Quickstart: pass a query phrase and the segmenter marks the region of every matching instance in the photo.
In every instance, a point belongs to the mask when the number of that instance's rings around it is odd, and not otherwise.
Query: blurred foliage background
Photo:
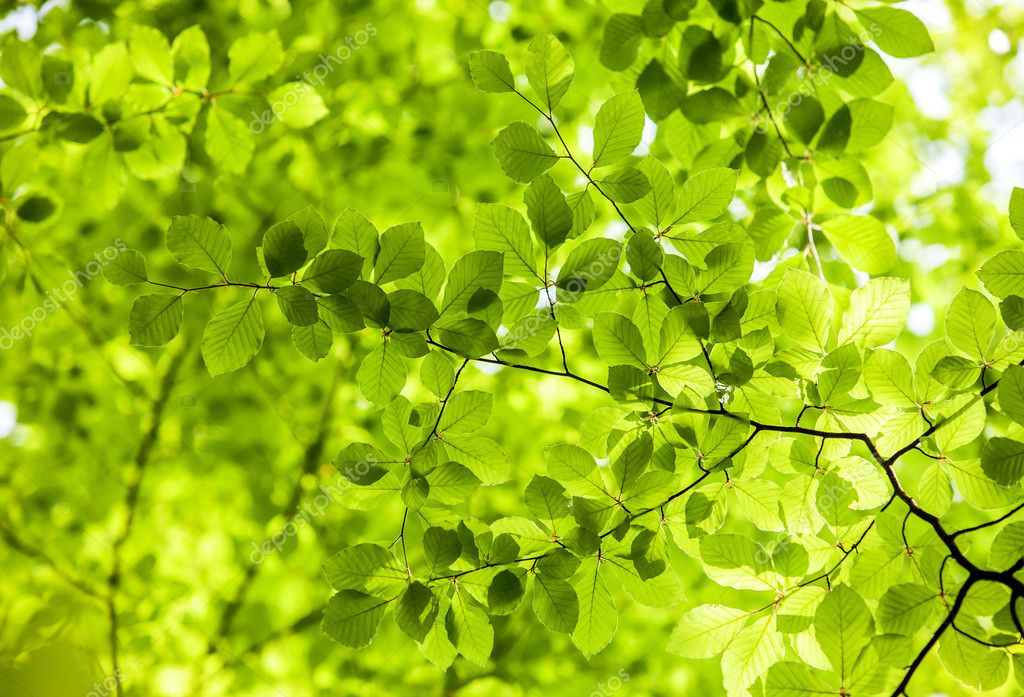
[[[330,642],[316,626],[329,590],[319,567],[335,550],[360,540],[391,541],[402,523],[400,503],[368,512],[312,505],[319,490],[338,478],[327,462],[344,443],[380,436],[375,412],[354,386],[359,337],[337,337],[329,359],[313,364],[294,352],[283,320],[270,323],[263,353],[243,370],[211,379],[198,356],[198,335],[211,309],[198,300],[187,307],[185,334],[165,351],[130,348],[124,326],[133,293],[95,277],[36,325],[31,336],[0,352],[0,691],[5,695],[111,694],[109,610],[102,596],[119,558],[117,651],[128,695],[458,695],[719,694],[718,661],[685,661],[664,651],[665,640],[685,606],[666,612],[625,602],[612,647],[587,662],[566,637],[539,630],[529,612],[499,619],[491,667],[482,669],[460,660],[445,673],[436,668],[388,621],[371,647],[357,652]],[[315,69],[321,56],[351,48],[317,87],[328,113],[310,127],[293,128],[277,120],[253,135],[251,159],[225,168],[189,137],[181,166],[155,176],[115,163],[100,168],[88,147],[45,135],[0,134],[5,230],[0,236],[0,326],[12,327],[46,300],[46,293],[118,240],[143,252],[154,275],[175,278],[161,237],[172,214],[213,215],[227,224],[237,243],[254,245],[267,226],[310,204],[331,221],[348,205],[359,209],[380,228],[420,219],[431,243],[452,255],[470,250],[473,213],[478,202],[519,202],[522,190],[501,174],[488,143],[510,119],[535,120],[524,104],[479,94],[468,79],[467,52],[482,47],[500,49],[519,62],[531,37],[546,30],[557,34],[576,58],[576,81],[558,114],[571,143],[586,141],[598,105],[636,82],[636,71],[611,72],[599,62],[600,37],[609,15],[636,2],[442,0],[173,2],[2,3],[5,38],[89,55],[137,23],[157,27],[170,38],[197,24],[210,40],[214,84],[225,71],[227,46],[245,33],[276,31],[285,52],[278,83]],[[883,96],[896,110],[894,129],[862,162],[874,180],[875,212],[900,236],[898,275],[911,278],[915,302],[900,346],[912,355],[935,336],[947,303],[992,251],[1015,243],[1004,215],[1010,188],[1024,181],[1024,52],[1024,5],[1008,0],[912,0],[903,6],[925,20],[937,49],[920,60],[886,59],[898,79]],[[542,469],[541,445],[574,440],[583,419],[597,404],[586,388],[552,378],[469,367],[462,386],[492,390],[497,407],[485,434],[501,442],[513,463],[514,481],[476,493],[469,510],[479,516],[520,512],[522,485]],[[26,181],[58,208],[39,224],[15,220],[9,192]],[[698,566],[676,559],[692,605],[728,599],[731,592],[705,580]],[[231,95],[223,106],[248,124],[267,107],[263,98]],[[664,130],[647,124],[649,148],[671,163],[674,149]],[[957,683],[937,670],[928,673],[935,694],[963,694]],[[282,530],[291,531],[273,553],[253,564],[255,547]],[[593,349],[568,337],[583,373]],[[129,538],[123,539],[129,498],[139,496]],[[597,226],[618,224],[601,205]]]

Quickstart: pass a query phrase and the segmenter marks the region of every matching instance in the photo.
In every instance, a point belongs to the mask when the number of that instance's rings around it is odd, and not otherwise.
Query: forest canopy
[[[0,29],[0,694],[21,697],[160,695],[726,695],[730,697],[1018,695],[1024,690],[1024,105],[1024,5],[984,0],[547,0],[535,3],[473,0],[274,1],[269,3],[71,2],[3,3]]]

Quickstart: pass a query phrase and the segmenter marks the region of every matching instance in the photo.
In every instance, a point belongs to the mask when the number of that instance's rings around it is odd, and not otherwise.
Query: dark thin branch
[[[321,462],[326,441],[330,433],[330,422],[333,415],[334,395],[343,370],[340,363],[334,374],[324,402],[316,434],[304,450],[301,469],[293,485],[288,501],[280,514],[286,521],[294,518],[298,511],[304,492],[302,482],[307,475],[315,473]],[[214,636],[209,639],[207,647],[207,654],[213,654],[217,649],[217,644],[230,634],[234,621],[243,606],[263,564],[249,562],[242,580],[231,599],[222,609]]]
[[[1020,511],[1024,509],[1024,501],[1006,513],[998,518],[994,520],[980,524],[951,533],[950,537],[953,539],[961,535],[967,534],[996,525],[1008,519]]]
[[[807,58],[803,55],[791,40],[775,25],[771,22],[754,13],[751,20],[756,20],[761,22],[773,30],[786,44],[794,54],[804,65],[809,67],[810,63]]]
[[[768,117],[787,155],[791,158],[795,157],[777,121],[768,101],[767,96],[761,86],[761,81],[757,71],[757,67],[751,58],[751,67],[758,92],[764,109],[767,111]],[[752,15],[750,25],[750,43],[753,44],[754,36],[754,20],[759,19],[756,15]]]
[[[63,568],[43,550],[31,545],[19,537],[4,521],[0,519],[0,537],[8,546],[25,556],[36,561],[46,567],[53,573],[75,589],[92,598],[106,603],[106,597],[102,592],[74,576]]]
[[[968,581],[960,589],[949,612],[908,667],[901,681],[892,694],[892,697],[898,697],[902,695],[907,695],[906,690],[911,680],[923,661],[942,635],[953,623],[965,600],[972,583]]]
[[[511,363],[497,358],[493,359],[482,357],[476,357],[469,360],[497,365],[529,371],[559,377],[566,377],[578,381],[605,392],[609,392],[609,388],[569,371],[555,371],[528,365]],[[463,356],[459,352],[432,339],[428,333],[427,343],[455,355]],[[656,399],[659,404],[671,406],[671,402],[664,400]]]
[[[188,352],[188,346],[186,342],[172,358],[161,380],[158,392],[150,407],[148,426],[139,444],[129,474],[124,504],[127,514],[120,532],[112,543],[112,567],[108,578],[107,607],[111,662],[116,694],[120,697],[123,693],[119,663],[119,652],[117,598],[121,585],[122,549],[130,536],[137,511],[140,491],[152,452],[156,444],[163,415],[179,370]]]
[[[821,580],[825,580],[829,587],[831,586],[831,577],[859,547],[873,528],[875,524],[875,519],[872,519],[856,541],[848,548],[841,548],[843,552],[842,557],[829,570],[824,573],[802,582],[796,585],[799,587],[807,586]]]
[[[990,648],[1005,648],[1020,644],[1022,639],[1005,643],[995,643],[977,637],[964,630],[957,626],[954,620],[951,624],[952,629],[956,631],[957,633],[974,642]]]
[[[172,289],[180,291],[182,294],[220,288],[233,287],[240,287],[260,290],[261,289],[273,291],[277,290],[282,286],[275,286],[267,284],[260,284],[244,282],[234,282],[226,280],[220,283],[194,287],[186,287],[149,280],[145,281],[150,285]]]
[[[453,581],[466,575],[488,569],[500,566],[507,566],[527,562],[535,562],[547,556],[547,553],[527,557],[523,557],[507,562],[498,563],[494,562],[489,562],[473,568],[456,572],[457,573],[441,576],[431,577],[427,579],[427,583],[434,583],[444,580]]]

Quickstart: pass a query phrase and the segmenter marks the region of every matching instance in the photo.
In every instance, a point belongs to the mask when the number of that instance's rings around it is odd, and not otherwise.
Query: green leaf
[[[471,76],[476,87],[481,91],[494,93],[515,91],[515,80],[507,59],[504,54],[490,50],[472,51],[469,56],[469,67]]]
[[[534,611],[541,623],[548,628],[561,634],[570,634],[580,620],[580,600],[572,586],[567,581],[544,574],[539,574],[535,577],[534,588]]]
[[[860,348],[874,348],[888,343],[897,337],[905,325],[911,305],[910,284],[904,279],[887,277],[871,279],[863,286],[853,291],[850,297],[849,307],[844,314],[837,341],[841,345],[853,340]]]
[[[175,81],[192,90],[202,90],[206,88],[210,73],[210,51],[208,42],[202,29],[197,25],[193,25],[177,35],[172,43],[171,50],[175,72]]]
[[[887,590],[878,604],[878,627],[883,633],[902,634],[912,636],[923,627],[928,626],[928,621],[936,607],[940,595],[931,589],[916,583],[902,583]]]
[[[687,613],[680,619],[668,640],[667,650],[687,658],[710,658],[721,653],[744,627],[751,613],[722,605],[700,605]]]
[[[488,590],[487,604],[491,613],[502,615],[510,614],[518,607],[525,594],[524,583],[522,578],[524,574],[505,569],[496,574],[492,580]]]
[[[496,251],[504,253],[504,273],[525,278],[538,278],[536,254],[528,225],[520,213],[507,206],[499,204],[482,204],[477,210],[473,233],[478,249]]]
[[[711,168],[695,175],[686,181],[681,188],[677,211],[677,216],[673,224],[680,224],[710,220],[719,216],[727,209],[733,198],[738,174],[735,170],[727,168]]]
[[[316,299],[309,291],[299,286],[292,285],[279,288],[275,293],[279,307],[290,324],[297,326],[308,326],[317,323],[319,319]]]
[[[559,158],[533,126],[517,120],[504,128],[492,142],[495,154],[504,173],[513,180],[523,183],[528,183],[537,178],[555,164]]]
[[[35,47],[28,43],[17,40],[9,40],[4,43],[2,53],[0,53],[0,77],[4,84],[26,96],[34,98],[42,94],[43,88],[41,77],[41,71],[42,57]]]
[[[264,340],[264,327],[262,315],[254,293],[250,299],[232,305],[214,315],[207,325],[202,338],[202,354],[206,365],[212,376],[235,370],[244,366],[257,354]]]
[[[822,223],[822,229],[826,237],[845,260],[855,267],[869,274],[880,274],[888,271],[896,264],[896,253],[895,244],[882,223],[872,216],[841,215]]]
[[[876,145],[883,140],[892,127],[894,109],[891,105],[869,99],[856,99],[847,104],[851,118],[851,124],[849,138],[846,144],[846,152],[860,152],[868,149]]]
[[[782,640],[782,635],[775,631],[773,617],[763,617],[754,621],[733,640],[723,654],[722,663],[723,681],[728,692],[736,692],[749,687],[755,680],[766,672],[770,666],[782,659],[785,653],[785,647]]]
[[[686,96],[681,103],[680,108],[685,117],[694,124],[707,124],[715,121],[726,120],[732,117],[746,116],[746,110],[736,97],[730,92],[719,87],[713,87],[708,89],[692,93]]]
[[[325,610],[321,626],[323,632],[336,641],[351,648],[359,648],[369,645],[375,636],[384,615],[386,607],[390,600],[378,598],[353,590],[344,590],[331,597]]]
[[[1009,661],[1005,650],[991,649],[955,631],[945,632],[939,643],[938,655],[944,668],[962,683],[971,687],[976,691],[987,691],[1002,685],[1006,679],[1009,667]]]
[[[364,396],[372,402],[382,405],[394,398],[404,387],[406,375],[406,363],[392,342],[386,341],[370,352],[363,360],[357,372],[357,381]]]
[[[440,398],[444,398],[454,384],[455,372],[451,360],[444,351],[431,351],[423,360],[420,370],[421,381],[434,395]]]
[[[1019,332],[1024,330],[1024,298],[1014,295],[1005,298],[1000,304],[1000,312],[1004,322],[1010,330]]]
[[[0,94],[0,130],[7,130],[13,128],[22,124],[27,116],[27,114],[21,104],[9,96]],[[99,133],[96,133],[86,140],[89,140]],[[98,123],[91,119],[87,120],[93,123]]]
[[[617,269],[622,250],[620,243],[606,238],[584,240],[575,247],[559,270],[556,282],[558,301],[567,303],[579,300],[582,293],[596,290],[606,284],[614,275]]]
[[[998,483],[1005,486],[1011,486],[1019,483],[1024,474],[1024,443],[1009,438],[995,437],[986,442],[982,450],[981,461],[982,468],[986,475]]]
[[[602,650],[611,640],[617,627],[618,619],[614,599],[602,571],[602,562],[596,557],[584,559],[581,564],[579,574],[574,586],[579,602],[579,618],[572,635],[573,642],[588,659]]]
[[[663,368],[686,362],[702,353],[701,344],[691,322],[695,311],[684,305],[680,305],[671,309],[662,322],[659,335],[659,345],[657,366]]]
[[[609,365],[631,365],[642,369],[647,369],[646,353],[639,329],[627,318],[616,313],[604,312],[595,316],[593,334],[595,344],[599,355]]]
[[[235,40],[228,51],[229,64],[228,71],[232,85],[255,82],[267,77],[276,72],[285,54],[275,31],[271,33],[253,33]]]
[[[1011,567],[1024,557],[1024,523],[1017,522],[1008,524],[1000,530],[992,544],[989,561],[990,565],[997,569],[1005,569]]]
[[[453,562],[457,560],[461,554],[462,547],[456,531],[434,526],[424,531],[423,540],[423,549],[430,575],[435,576],[447,570]]]
[[[389,326],[397,331],[423,331],[430,327],[439,317],[438,311],[427,297],[417,291],[405,289],[399,289],[387,295],[390,306]]]
[[[324,564],[323,571],[327,580],[334,589],[340,591],[349,589],[366,591],[370,593],[384,593],[407,580],[407,573],[391,551],[379,545],[368,543],[361,543],[342,550],[328,559]]]
[[[172,83],[174,75],[174,69],[169,42],[162,32],[152,27],[138,25],[133,27],[128,42],[132,68],[140,76],[157,83],[168,85]]]
[[[849,107],[844,104],[830,117],[822,132],[817,145],[819,151],[837,156],[844,152],[849,141],[852,124],[852,117]]]
[[[913,386],[913,378],[910,366],[906,358],[898,352],[886,349],[875,349],[866,359],[863,370],[865,382],[873,398],[879,403],[909,406],[918,404]]]
[[[460,312],[465,312],[475,294],[482,290],[487,290],[495,293],[500,289],[503,276],[503,254],[493,251],[479,250],[464,255],[454,264],[448,276],[448,280],[443,293],[440,309],[441,317]]]
[[[352,332],[360,330],[364,327],[363,317],[359,309],[348,297],[337,296],[317,298],[318,315],[332,331],[341,332]]]
[[[785,273],[778,289],[776,310],[780,327],[787,336],[799,346],[823,354],[827,352],[827,344],[833,316],[833,301],[827,285],[817,277],[805,272],[790,268]]]
[[[994,332],[996,312],[991,302],[982,293],[963,287],[950,304],[947,310],[945,321],[946,332],[951,343],[965,353],[974,358],[983,360],[987,354]]]
[[[493,648],[494,632],[485,609],[464,590],[457,590],[453,596],[446,620],[446,625],[451,639],[458,651],[469,661],[481,666],[486,664]]]
[[[207,111],[207,119],[204,143],[205,150],[211,161],[217,166],[229,172],[238,173],[245,171],[255,151],[255,144],[252,131],[246,122],[226,109],[220,102],[214,102]]]
[[[611,173],[595,179],[595,185],[599,187],[608,198],[617,203],[631,203],[647,195],[652,187],[643,172],[633,166],[626,166],[615,169]]]
[[[121,40],[103,46],[93,58],[89,91],[89,99],[93,104],[102,105],[109,101],[123,98],[128,88],[133,73],[126,45]],[[37,65],[36,71],[37,75],[39,70]]]
[[[611,16],[606,23],[600,49],[600,62],[613,71],[622,71],[627,69],[635,60],[638,48],[643,38],[643,24],[641,18],[632,14],[616,13]]]
[[[181,264],[189,268],[213,272],[225,276],[231,261],[231,241],[224,226],[217,223],[211,219],[191,215],[173,217],[166,234],[166,244],[169,250]]]
[[[307,259],[307,254],[302,233],[297,224],[291,221],[285,221],[272,226],[265,234],[262,241],[263,259],[270,277],[281,277],[286,276],[300,269],[305,263]]]
[[[825,114],[820,101],[811,96],[806,96],[785,113],[784,118],[787,129],[798,137],[804,144],[810,144],[824,122]]]
[[[499,445],[490,439],[470,434],[451,434],[445,444],[445,450],[450,460],[455,461],[467,467],[485,486],[489,486],[507,481],[510,475],[510,467],[507,458]]]
[[[711,294],[734,291],[743,285],[750,279],[754,266],[754,245],[729,243],[717,246],[706,255],[704,262],[706,268],[698,273],[694,285],[695,295]]]
[[[909,11],[885,6],[877,6],[855,11],[862,25],[867,29],[878,46],[889,55],[899,58],[908,58],[922,55],[934,51],[934,46],[924,23]]]
[[[472,433],[480,430],[485,426],[491,414],[492,398],[491,393],[475,390],[457,392],[452,395],[444,405],[444,410],[438,423],[438,431],[442,433]]]
[[[641,530],[633,540],[630,549],[630,558],[639,578],[644,581],[661,576],[669,566],[669,553],[665,534],[660,534],[651,530]]]
[[[631,208],[644,224],[652,226],[655,230],[664,231],[674,220],[676,211],[675,188],[672,176],[664,166],[659,161],[652,157],[645,157],[638,162],[637,168],[644,174],[650,185],[650,192],[634,203]]]
[[[1009,206],[1009,218],[1011,226],[1019,238],[1024,239],[1024,188],[1018,187],[1014,187],[1012,191]]]
[[[182,295],[160,293],[139,296],[133,303],[129,318],[129,331],[131,344],[139,346],[159,346],[165,344],[178,334],[183,317]]]
[[[296,224],[302,235],[308,258],[312,258],[316,256],[327,246],[329,235],[326,224],[323,218],[314,206],[308,206],[288,216],[287,220]]]
[[[617,164],[630,155],[640,143],[644,122],[644,108],[638,93],[634,91],[628,91],[615,96],[603,104],[597,114],[594,127],[593,166],[598,167]]]
[[[499,348],[499,341],[493,330],[484,321],[473,318],[468,318],[454,321],[447,321],[442,325],[438,325],[437,333],[441,343],[465,357],[470,358],[477,358],[485,355]]]
[[[564,195],[549,175],[542,175],[534,180],[527,188],[524,194],[524,199],[533,230],[539,240],[549,248],[557,247],[565,240],[572,226],[573,220],[571,211]]]
[[[341,249],[350,251],[362,257],[365,271],[369,271],[380,250],[378,230],[360,212],[352,208],[347,208],[337,218],[332,235],[334,243]]]
[[[325,357],[329,354],[333,340],[333,333],[331,327],[322,320],[306,326],[293,326],[291,332],[292,340],[297,349],[307,358],[313,361],[318,361]]]
[[[533,39],[529,46],[525,73],[532,88],[541,100],[541,105],[550,114],[559,103],[571,85],[574,75],[574,65],[572,59],[560,41],[553,34],[540,34]]]
[[[363,259],[352,251],[340,249],[331,249],[323,252],[312,261],[302,275],[302,282],[307,284],[317,291],[328,294],[336,294],[344,292],[359,277],[363,263]]]
[[[1018,424],[1024,425],[1024,367],[1017,365],[1008,367],[1000,379],[998,390],[998,399],[1000,408]]]
[[[397,225],[389,228],[382,233],[380,239],[380,250],[374,265],[375,284],[380,285],[407,277],[421,268],[425,257],[425,245],[423,229],[418,222]]]
[[[528,510],[539,519],[549,521],[554,521],[570,515],[571,511],[564,487],[554,479],[540,475],[535,475],[524,491],[524,500]]]
[[[272,108],[275,115],[286,125],[292,128],[301,129],[308,128],[327,116],[329,112],[322,97],[310,83],[304,82],[287,82],[274,90],[268,95],[267,99]]]
[[[685,93],[667,71],[659,60],[654,57],[647,65],[637,79],[636,86],[643,102],[643,106],[652,120],[660,121],[671,115],[678,107],[685,96]]]
[[[991,294],[1000,298],[1004,298],[1010,295],[1024,295],[1024,251],[1016,250],[1006,250],[993,257],[982,266],[977,275]]]
[[[834,586],[819,605],[814,618],[814,633],[817,640],[832,666],[833,670],[846,680],[853,670],[854,663],[860,651],[874,634],[874,623],[867,605],[857,592],[848,585]]]
[[[664,252],[658,243],[650,233],[644,230],[638,230],[630,239],[626,247],[626,259],[632,274],[644,281],[651,281],[660,275]]]
[[[774,665],[769,669],[765,685],[765,697],[806,697],[816,695],[826,695],[837,694],[832,684],[825,678],[821,672],[812,668],[807,665],[790,661],[785,661]]]
[[[118,285],[129,285],[146,282],[148,278],[145,260],[144,256],[137,250],[124,248],[120,250],[112,261],[103,268],[103,273],[109,282]]]
[[[619,499],[626,492],[630,490],[651,460],[653,452],[653,441],[650,435],[643,432],[639,437],[628,444],[612,464],[612,473],[619,490]]]
[[[410,584],[402,594],[395,609],[395,619],[400,628],[410,637],[417,641],[423,641],[435,622],[439,611],[439,604],[436,596],[424,585],[418,581]]]
[[[917,500],[925,509],[939,516],[943,515],[949,508],[953,499],[953,492],[949,475],[938,461],[928,466],[924,471],[918,485]]]
[[[447,462],[436,469],[428,475],[431,499],[443,504],[451,504],[465,502],[481,484],[481,480],[463,465],[455,462]]]

